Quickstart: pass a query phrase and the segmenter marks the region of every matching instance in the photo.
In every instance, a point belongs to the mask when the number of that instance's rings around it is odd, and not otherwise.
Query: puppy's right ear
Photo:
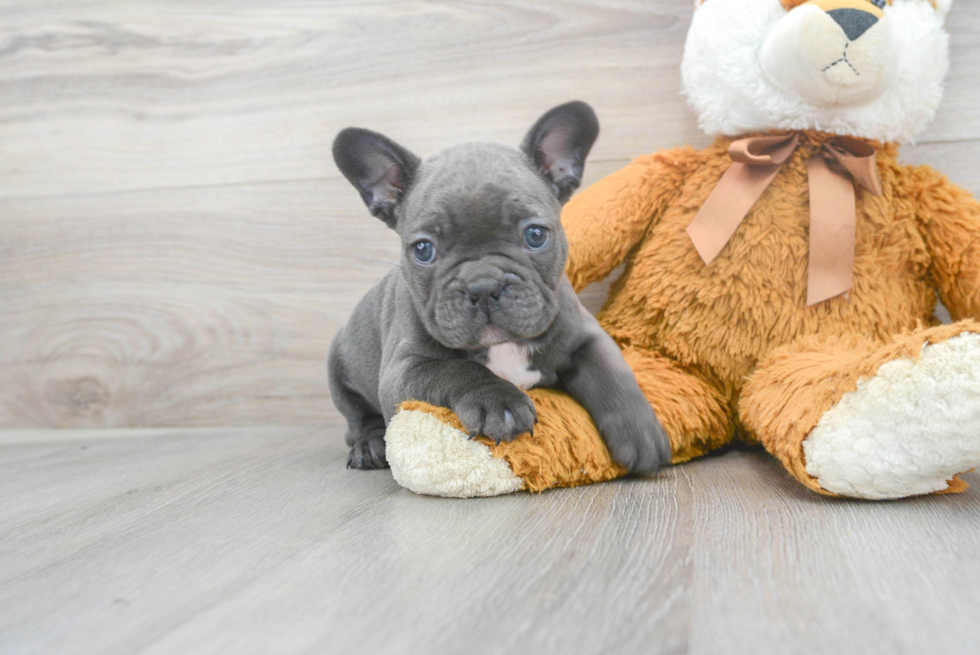
[[[392,228],[396,225],[395,209],[410,184],[421,161],[418,157],[381,134],[361,128],[346,128],[337,135],[333,145],[333,155],[338,168],[359,192],[372,215],[379,218]]]
[[[581,101],[573,101],[551,109],[542,116],[526,135],[521,148],[532,161],[539,172],[551,183],[560,202],[564,204],[580,185],[584,171],[584,163],[598,135],[599,129],[598,120],[592,107]]]

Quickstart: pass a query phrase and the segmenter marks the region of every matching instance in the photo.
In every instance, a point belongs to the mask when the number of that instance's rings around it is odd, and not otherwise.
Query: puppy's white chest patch
[[[493,346],[488,349],[486,367],[498,377],[509,381],[519,388],[526,390],[531,388],[541,380],[541,372],[530,369],[531,362],[529,350],[524,346],[513,342],[509,342]]]

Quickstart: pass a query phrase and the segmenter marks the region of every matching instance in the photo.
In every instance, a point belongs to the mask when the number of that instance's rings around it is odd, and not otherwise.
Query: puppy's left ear
[[[585,160],[598,135],[599,125],[595,112],[586,102],[574,101],[553,108],[543,115],[530,130],[520,147],[532,161],[537,169],[552,183],[559,201],[564,204],[581,183]]]
[[[335,162],[342,173],[358,191],[372,214],[394,229],[397,221],[395,211],[421,162],[417,156],[382,134],[361,128],[346,128],[336,136],[333,146],[333,154]]]

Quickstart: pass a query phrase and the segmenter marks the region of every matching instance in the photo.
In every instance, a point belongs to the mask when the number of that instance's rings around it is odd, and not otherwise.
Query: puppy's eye
[[[524,232],[524,238],[526,246],[532,250],[541,250],[546,246],[549,240],[550,229],[540,226],[533,225],[526,228]]]
[[[881,9],[885,8],[887,4],[887,0],[870,0],[871,3],[877,7]]]
[[[435,260],[436,250],[434,244],[428,240],[421,240],[416,242],[412,246],[412,251],[413,257],[419,264],[430,264]]]

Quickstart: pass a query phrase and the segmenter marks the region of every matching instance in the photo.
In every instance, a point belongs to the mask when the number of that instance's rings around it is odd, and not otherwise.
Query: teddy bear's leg
[[[658,353],[627,346],[623,351],[624,356],[633,371],[642,390],[653,407],[670,438],[672,450],[672,464],[681,463],[705,454],[731,441],[734,429],[731,413],[726,399],[721,392],[701,378],[682,369],[677,363]]]
[[[415,401],[404,402],[389,424],[386,434],[387,456],[394,477],[399,484],[419,494],[455,497],[493,496],[522,490],[535,492],[554,487],[581,485],[621,477],[626,471],[613,462],[598,432],[586,411],[568,395],[547,389],[534,389],[529,392],[537,408],[538,420],[533,433],[521,435],[513,441],[497,444],[486,438],[468,439],[456,415],[449,409]]]
[[[490,496],[522,490],[535,492],[550,488],[582,485],[621,477],[626,472],[613,461],[586,410],[565,394],[543,388],[530,391],[536,406],[539,421],[532,434],[521,435],[513,441],[497,444],[482,438],[469,440],[457,418],[450,410],[417,402],[405,402],[389,425],[386,435],[388,461],[395,479],[403,486],[422,494],[457,497]],[[709,385],[658,354],[628,348],[624,353],[671,439],[675,463],[703,454],[729,440],[734,430],[725,399]]]
[[[739,400],[742,424],[804,485],[820,493],[869,499],[887,499],[941,492],[959,492],[968,486],[956,476],[980,465],[980,322],[966,321],[898,336],[887,345],[856,337],[811,337],[774,351],[749,379]]]

